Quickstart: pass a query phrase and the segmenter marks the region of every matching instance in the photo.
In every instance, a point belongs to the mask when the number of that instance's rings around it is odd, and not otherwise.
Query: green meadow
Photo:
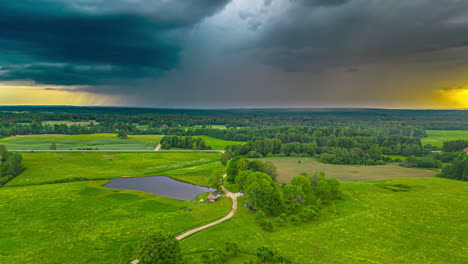
[[[87,149],[87,148],[103,150],[151,150],[155,148],[163,136],[161,135],[129,135],[127,139],[118,139],[116,134],[108,133],[102,134],[92,134],[70,135],[33,135],[9,137],[0,139],[0,144],[4,144],[9,150],[49,150],[52,143],[55,143],[57,150],[68,150]]]
[[[458,139],[468,140],[468,130],[426,130],[428,137],[420,139],[422,140],[422,144],[425,145],[430,144],[434,146],[441,147],[443,146],[443,142],[445,141],[460,140]]]
[[[219,161],[220,153],[193,152],[146,152],[142,153],[94,152],[39,153],[22,153],[26,170],[0,190],[0,263],[117,263],[121,246],[126,243],[134,243],[149,233],[160,230],[168,231],[175,235],[221,218],[231,210],[231,200],[224,198],[215,203],[197,203],[172,199],[137,191],[110,189],[102,187],[110,178],[163,175],[201,185],[208,185],[211,174],[222,169]],[[396,166],[348,166],[324,164],[305,158],[272,158],[280,174],[279,180],[287,183],[289,174],[293,175],[302,170],[322,170],[335,177],[342,175],[342,199],[336,202],[337,215],[329,206],[324,206],[318,219],[311,222],[289,222],[280,226],[275,223],[273,232],[264,231],[255,221],[254,213],[243,207],[241,197],[236,215],[228,221],[195,234],[181,241],[182,252],[185,256],[198,255],[221,247],[226,241],[237,241],[242,253],[226,262],[232,264],[251,259],[256,260],[255,251],[258,246],[265,245],[275,248],[279,254],[296,263],[341,263],[345,264],[378,263],[429,263],[468,263],[468,223],[466,219],[468,183],[459,181],[433,177],[434,172],[420,169],[407,169]],[[388,180],[374,180],[398,168],[405,169],[403,173],[399,171]],[[409,191],[394,192],[391,187],[398,184],[410,186]],[[53,183],[60,181],[77,181],[65,183]],[[416,176],[418,172],[431,174]],[[355,175],[354,170],[365,170]],[[376,168],[386,169],[379,172]]]
[[[52,143],[55,143],[57,150],[73,150],[84,149],[113,150],[154,150],[164,136],[162,135],[129,135],[127,139],[118,139],[116,134],[110,133],[103,133],[101,134],[60,135],[35,135],[17,136],[4,138],[0,138],[0,144],[4,144],[9,150],[49,150]],[[206,136],[196,136],[203,138],[208,146],[209,146],[214,150],[224,150],[227,145],[246,144],[246,142],[232,141],[224,140]]]
[[[318,220],[306,223],[289,223],[284,226],[276,226],[273,232],[264,231],[255,222],[253,214],[243,207],[239,208],[237,214],[232,220],[191,236],[181,242],[184,255],[198,254],[220,246],[227,241],[238,241],[242,253],[240,257],[232,259],[230,263],[240,263],[248,259],[255,259],[255,250],[258,246],[265,245],[275,248],[279,253],[295,263],[341,263],[345,264],[380,263],[412,263],[416,264],[431,263],[455,263],[460,264],[468,262],[468,223],[466,219],[466,201],[468,197],[468,183],[440,178],[408,178],[362,182],[347,182],[341,184],[344,198],[336,204],[337,215],[333,214],[331,208],[324,208]],[[407,192],[394,192],[382,187],[395,184],[404,184],[410,186],[411,190]]]
[[[207,185],[212,172],[221,168],[220,159],[220,153],[202,152],[146,152],[142,153],[96,152],[42,152],[31,153],[22,153],[23,157],[23,165],[27,168],[24,172],[8,183],[7,186],[27,185],[49,183],[61,181],[73,181],[77,179],[106,179],[124,177],[155,176],[169,176],[184,181],[201,185]]]
[[[108,181],[93,181],[42,185],[0,188],[0,263],[56,263],[79,264],[87,263],[112,264],[118,263],[120,247],[126,243],[135,242],[150,233],[161,230],[177,234],[213,221],[226,215],[230,209],[230,200],[222,199],[215,203],[203,203],[193,204],[189,201],[175,200],[142,192],[110,189],[101,186]],[[183,210],[190,207],[191,211]]]

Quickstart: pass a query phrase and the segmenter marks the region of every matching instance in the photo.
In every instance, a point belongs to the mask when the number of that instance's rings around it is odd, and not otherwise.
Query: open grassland
[[[460,140],[458,139],[468,140],[468,130],[426,130],[428,137],[420,139],[422,140],[422,144],[425,145],[430,144],[434,146],[441,147],[443,146],[443,142],[445,141]]]
[[[317,161],[311,158],[296,158],[282,157],[280,158],[264,158],[260,160],[273,162],[277,168],[279,176],[277,180],[281,182],[289,182],[293,177],[298,175],[302,172],[325,172],[326,176],[331,178],[335,178],[340,181],[362,181],[383,179],[402,178],[431,177],[437,175],[436,171],[412,168],[406,168],[402,167],[397,164],[391,164],[376,166],[364,166],[342,165],[325,164]]]
[[[108,153],[102,152],[98,153],[86,152],[49,152],[45,153],[23,153],[23,163],[26,168],[26,170],[6,185],[11,186],[26,185],[47,183],[61,181],[72,181],[77,178],[84,179],[104,179],[124,177],[153,176],[170,176],[174,178],[192,183],[203,185],[207,185],[212,172],[222,167],[219,160],[220,158],[220,153],[212,153],[200,152],[192,153],[164,152],[126,153],[118,153],[114,152]]]
[[[247,143],[248,142],[238,141],[231,141],[215,138],[207,136],[197,136],[195,137],[200,137],[204,139],[206,143],[206,145],[211,147],[211,149],[216,150],[224,150],[226,146],[231,145],[242,145]]]
[[[45,264],[60,263],[75,264],[92,263],[113,264],[118,263],[119,249],[123,243],[135,242],[150,233],[162,230],[173,233],[176,235],[193,228],[211,222],[224,216],[230,211],[230,199],[224,198],[215,203],[202,203],[194,204],[190,202],[171,199],[142,192],[110,189],[101,187],[107,181],[93,181],[31,186],[0,188],[0,263],[41,263]],[[185,211],[184,208],[189,208],[193,211]]]
[[[254,259],[255,250],[258,246],[267,245],[276,248],[279,253],[295,263],[314,263],[347,264],[378,263],[382,264],[405,263],[411,264],[440,263],[448,263],[459,264],[468,263],[468,228],[467,215],[468,183],[440,178],[408,178],[365,182],[347,182],[341,184],[345,199],[336,204],[337,216],[332,213],[330,208],[324,208],[319,219],[308,223],[287,224],[283,227],[276,226],[273,232],[263,231],[255,222],[253,213],[241,206],[236,216],[229,221],[194,235],[182,241],[181,244],[184,254],[196,254],[218,247],[227,241],[237,241],[243,254],[229,263],[240,263],[249,258]],[[408,192],[394,192],[381,187],[386,184],[405,184],[413,188]]]
[[[103,134],[93,134],[71,135],[33,135],[9,137],[0,139],[0,144],[4,144],[9,150],[49,150],[52,143],[55,143],[57,150],[72,150],[89,148],[103,150],[151,150],[155,148],[163,136],[161,135],[129,135],[127,139],[118,139],[116,134],[108,133]]]

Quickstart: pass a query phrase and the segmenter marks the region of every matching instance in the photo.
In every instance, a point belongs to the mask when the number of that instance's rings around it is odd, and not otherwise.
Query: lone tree
[[[122,139],[126,139],[128,138],[128,134],[126,130],[119,130],[117,136],[118,138]]]
[[[54,141],[52,144],[51,142],[50,149],[51,150],[56,150],[57,148],[56,149],[56,144]]]
[[[4,145],[0,145],[0,163],[4,161],[6,161],[6,160],[8,154],[8,152],[5,146]]]
[[[143,239],[138,243],[135,253],[136,258],[138,259],[140,264],[168,264],[166,263],[181,264],[182,262],[182,256],[180,250],[179,243],[172,234],[164,232],[158,232]]]

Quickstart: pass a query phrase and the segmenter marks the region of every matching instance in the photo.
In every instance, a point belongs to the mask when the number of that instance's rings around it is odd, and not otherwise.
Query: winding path
[[[231,218],[235,215],[237,208],[237,196],[234,194],[230,192],[222,186],[220,186],[223,191],[225,192],[226,196],[231,198],[233,202],[232,205],[232,209],[229,213],[229,214],[222,218],[218,220],[200,227],[193,229],[182,234],[176,237],[177,240],[181,240],[193,234],[203,230],[221,223]]]
[[[231,198],[233,202],[231,211],[224,217],[211,223],[205,225],[188,231],[176,237],[177,240],[181,240],[193,234],[203,230],[221,223],[233,217],[235,214],[237,210],[237,198],[236,194],[229,192],[224,186],[220,186],[226,195],[226,196]],[[136,259],[129,263],[132,264],[138,264],[140,260]],[[228,175],[224,173],[223,178],[224,178]]]
[[[160,151],[161,147],[161,144],[158,144],[154,151]]]

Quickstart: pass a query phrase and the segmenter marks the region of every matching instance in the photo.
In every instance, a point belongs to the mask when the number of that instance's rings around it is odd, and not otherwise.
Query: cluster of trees
[[[308,174],[304,173],[293,178],[290,184],[285,184],[281,186],[274,181],[277,174],[275,166],[269,162],[264,163],[259,160],[247,160],[236,157],[229,162],[227,169],[227,181],[237,184],[240,189],[244,191],[245,198],[244,205],[250,209],[257,211],[256,219],[260,225],[266,230],[271,231],[273,228],[273,223],[265,216],[277,216],[276,222],[280,224],[288,220],[295,221],[301,220],[308,221],[315,219],[319,213],[319,207],[324,203],[330,203],[334,206],[334,201],[340,198],[339,182],[334,179],[325,179],[325,175],[321,173]],[[291,220],[287,215],[294,215]]]
[[[126,244],[121,247],[120,254],[120,264],[127,264],[138,258],[140,264],[159,264],[167,263],[180,264],[184,263],[183,260],[178,240],[172,234],[165,232],[157,232],[142,239],[136,244]]]
[[[196,150],[207,150],[211,149],[210,147],[206,145],[206,143],[203,138],[198,137],[184,136],[178,136],[172,135],[174,136],[164,136],[161,141],[160,143],[162,148],[164,149],[179,148],[191,149]]]
[[[316,141],[320,145],[326,145],[342,147],[352,147],[353,142],[349,141],[355,139],[360,140],[362,144],[369,136],[380,137],[380,141],[389,140],[388,137],[399,137],[420,138],[426,136],[425,130],[421,127],[396,124],[390,122],[377,124],[370,124],[357,122],[344,125],[326,126],[280,126],[254,127],[224,130],[212,129],[199,129],[189,130],[186,132],[195,135],[208,135],[217,138],[236,141],[253,141],[271,138],[275,138],[279,139],[284,143],[298,142],[305,143]],[[340,138],[349,138],[340,142],[328,143],[329,137]]]
[[[200,257],[190,257],[186,258],[184,263],[191,264],[224,264],[232,258],[237,257],[240,253],[238,242],[231,241],[225,243],[223,248],[216,249],[212,250],[214,251],[202,253]],[[288,264],[293,263],[282,256],[274,249],[268,246],[261,246],[256,249],[255,254],[256,252],[257,261],[251,259],[246,261],[242,262],[242,264],[266,263],[279,264]]]
[[[235,183],[236,179],[240,172],[248,170],[254,172],[259,172],[264,173],[270,176],[272,180],[275,180],[278,175],[276,166],[272,162],[268,161],[263,162],[260,160],[254,160],[242,159],[241,157],[237,156],[230,161],[226,170],[227,175],[227,181],[231,183]]]
[[[222,159],[223,164],[232,157],[240,155],[245,155],[250,158],[256,158],[276,156],[313,156],[327,163],[338,164],[372,165],[383,164],[392,160],[384,155],[420,156],[426,154],[431,151],[423,149],[419,138],[398,136],[388,137],[376,137],[372,136],[364,137],[341,137],[331,136],[329,137],[321,137],[308,143],[294,142],[284,143],[281,139],[275,138],[251,141],[244,145],[231,145],[226,147],[226,152]]]
[[[466,148],[468,148],[468,140],[456,140],[454,141],[449,141],[443,142],[442,152],[457,152],[462,151]]]
[[[238,243],[233,241],[225,242],[223,247],[210,252],[206,252],[198,256],[192,256],[186,257],[182,256],[179,243],[172,234],[160,231],[145,237],[135,244],[126,244],[121,247],[120,252],[120,264],[127,264],[138,258],[140,264],[223,264],[231,258],[236,257],[240,254],[240,249]],[[278,254],[273,248],[266,246],[259,246],[256,251],[256,255],[259,261],[263,263],[287,264],[292,263]],[[250,264],[256,263],[252,260],[243,263]]]
[[[453,161],[451,165],[448,165],[444,167],[440,176],[446,178],[460,180],[464,181],[468,181],[468,156],[464,153],[462,153],[457,155],[457,156]]]
[[[4,185],[22,172],[25,169],[22,165],[22,158],[21,154],[8,152],[4,145],[0,145],[0,187]]]
[[[267,231],[272,231],[274,227],[273,223],[281,225],[286,222],[309,221],[316,219],[319,215],[319,208],[324,204],[329,203],[333,206],[335,213],[334,201],[340,198],[339,182],[334,179],[325,179],[323,174],[319,174],[309,175],[304,173],[293,178],[291,183],[280,186],[274,182],[269,175],[263,173],[247,170],[239,173],[235,180],[236,182],[244,192],[245,198],[244,202],[246,207],[257,212],[256,219],[260,226]],[[267,216],[276,217],[273,221]]]
[[[426,168],[442,168],[443,165],[441,161],[430,155],[431,156],[419,157],[412,156],[400,163],[401,166],[411,168],[411,167]]]

